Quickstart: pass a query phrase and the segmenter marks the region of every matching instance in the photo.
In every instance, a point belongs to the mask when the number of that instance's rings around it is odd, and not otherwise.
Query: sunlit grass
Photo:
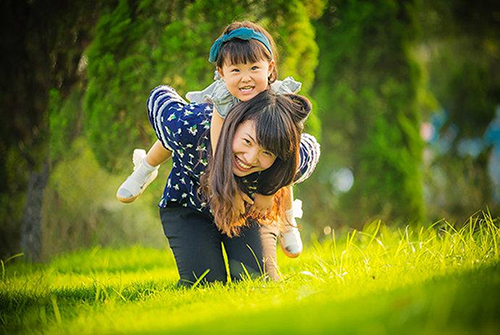
[[[28,265],[17,260],[3,261],[0,288],[0,329],[7,333],[21,332],[40,333],[221,333],[319,333],[498,333],[500,329],[500,274],[499,253],[500,231],[495,220],[486,214],[473,218],[461,228],[456,228],[444,221],[425,227],[390,228],[376,221],[362,230],[328,235],[322,242],[309,242],[303,255],[297,259],[289,259],[279,254],[281,281],[245,280],[227,285],[218,284],[190,289],[176,288],[178,278],[173,257],[169,251],[138,247],[120,250],[95,249],[62,256],[45,265]]]

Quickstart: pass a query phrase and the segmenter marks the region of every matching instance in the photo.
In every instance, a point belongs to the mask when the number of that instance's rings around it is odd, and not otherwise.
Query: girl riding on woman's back
[[[269,33],[257,24],[246,21],[231,23],[211,47],[209,61],[216,64],[216,81],[203,91],[187,93],[187,97],[194,103],[209,102],[213,104],[213,111],[210,128],[210,140],[214,157],[224,120],[231,109],[237,102],[250,100],[265,90],[270,89],[279,94],[296,93],[300,88],[300,83],[296,82],[291,78],[287,78],[283,81],[277,81],[277,54],[273,40]],[[117,198],[123,202],[133,202],[157,176],[158,166],[171,156],[171,151],[165,149],[158,140],[146,155],[144,151],[134,151],[134,158],[135,170],[120,187],[117,193]],[[292,207],[292,190],[289,186],[280,191],[286,214],[286,225],[282,233],[281,244],[284,252],[290,257],[296,257],[302,252],[302,244],[295,220]],[[247,216],[259,219],[264,219],[272,212],[274,195],[255,194],[253,200],[241,191],[232,201],[231,210],[242,216]],[[247,175],[259,169],[267,161],[274,159],[272,152],[259,150],[258,144],[250,139],[246,144],[245,155],[239,155],[234,158],[235,174]],[[245,202],[250,205],[245,207]]]

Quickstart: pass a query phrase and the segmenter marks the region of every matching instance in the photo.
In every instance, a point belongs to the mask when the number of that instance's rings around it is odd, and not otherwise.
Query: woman
[[[152,91],[148,100],[149,119],[161,144],[172,153],[173,164],[160,205],[160,214],[164,230],[175,257],[182,284],[191,284],[203,276],[205,281],[226,281],[228,275],[237,280],[242,274],[265,274],[273,279],[277,279],[276,264],[276,247],[277,227],[269,224],[261,224],[245,215],[245,201],[252,202],[250,196],[256,192],[267,195],[274,194],[283,187],[306,179],[312,172],[319,157],[319,146],[313,136],[301,134],[304,121],[311,109],[309,101],[297,95],[275,95],[267,89],[251,100],[234,106],[224,122],[216,154],[212,158],[210,144],[210,121],[213,107],[209,104],[188,104],[169,86],[160,86]],[[265,218],[270,221],[283,216],[282,195],[277,195],[272,216]],[[223,247],[227,254],[230,274],[226,270],[223,255]]]

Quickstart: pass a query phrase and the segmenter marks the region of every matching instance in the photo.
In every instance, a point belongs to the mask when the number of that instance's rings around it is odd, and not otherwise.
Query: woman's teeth
[[[244,164],[240,159],[236,157],[236,162],[238,165],[239,166],[244,169],[247,170],[251,168],[252,166]]]

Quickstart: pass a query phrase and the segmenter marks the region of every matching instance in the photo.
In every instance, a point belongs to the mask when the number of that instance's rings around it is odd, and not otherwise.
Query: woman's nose
[[[247,161],[248,164],[252,165],[256,165],[256,164],[258,160],[258,152],[255,150],[249,150],[246,157]]]

